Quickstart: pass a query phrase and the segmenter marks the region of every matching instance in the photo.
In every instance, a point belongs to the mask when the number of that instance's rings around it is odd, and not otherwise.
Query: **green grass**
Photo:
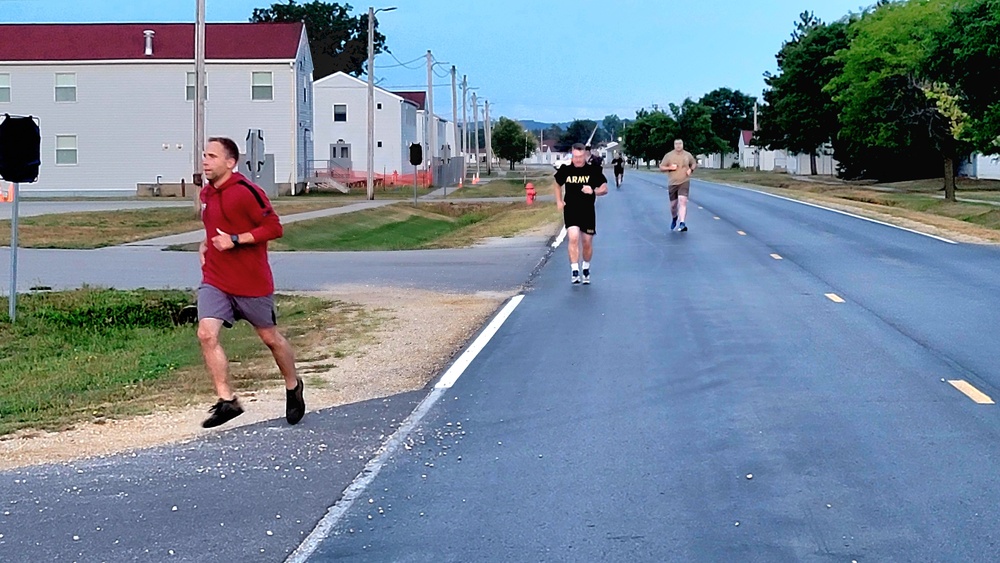
[[[484,184],[475,185],[469,184],[458,190],[448,192],[448,198],[477,198],[500,197],[525,197],[525,184],[523,178],[511,178],[500,180],[494,180]],[[553,191],[553,180],[551,174],[544,177],[528,178],[528,182],[533,183],[536,190],[536,195],[551,195]]]
[[[465,204],[431,203],[415,206],[403,204],[356,212],[350,214],[299,222],[286,227],[282,238],[271,243],[274,250],[321,251],[406,250],[427,247],[446,236],[487,220],[506,209],[504,204]]]
[[[179,291],[121,291],[87,288],[69,292],[27,294],[19,296],[17,322],[12,324],[7,316],[0,317],[0,436],[25,428],[60,429],[81,421],[96,421],[152,412],[164,406],[205,400],[211,393],[210,381],[204,370],[194,325],[174,325],[179,309],[194,302],[194,293]],[[280,297],[277,304],[283,325],[293,336],[331,304],[320,299],[301,297]],[[267,353],[250,326],[243,322],[224,334],[226,353],[235,365],[260,358]],[[237,388],[274,375],[250,370],[235,370]],[[3,311],[7,312],[7,299],[0,299]]]

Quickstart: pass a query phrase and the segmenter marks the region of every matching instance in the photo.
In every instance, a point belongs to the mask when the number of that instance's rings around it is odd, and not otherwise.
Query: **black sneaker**
[[[240,415],[244,412],[236,397],[228,401],[221,399],[208,410],[212,414],[202,422],[202,428],[212,428],[223,424]]]
[[[680,232],[684,232],[688,231],[688,228],[684,222],[680,222],[677,229]]]
[[[590,284],[590,270],[588,269],[583,269],[582,272],[582,283],[585,284]]]
[[[301,378],[297,378],[297,386],[292,390],[286,390],[286,419],[288,423],[293,425],[298,423],[303,418],[306,409],[303,394],[304,385]]]
[[[571,281],[572,284],[580,284],[581,282],[580,274],[577,270],[573,270],[572,272]]]
[[[672,220],[670,228],[670,230],[674,230],[677,226],[677,217],[673,217]]]

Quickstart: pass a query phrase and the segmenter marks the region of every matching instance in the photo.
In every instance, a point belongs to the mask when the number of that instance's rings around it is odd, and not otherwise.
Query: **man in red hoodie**
[[[242,414],[243,410],[229,384],[228,360],[219,340],[222,326],[230,327],[239,319],[247,320],[270,350],[285,381],[286,395],[286,419],[291,424],[297,424],[304,415],[303,383],[296,373],[294,351],[289,343],[277,329],[273,295],[274,283],[267,255],[267,241],[282,237],[283,228],[265,193],[240,173],[234,172],[239,156],[239,149],[232,139],[213,137],[207,143],[203,157],[203,172],[210,183],[201,190],[201,214],[207,235],[199,249],[203,275],[202,284],[198,291],[198,336],[207,368],[211,375],[219,400],[210,410],[211,415],[201,425],[206,428],[218,426]]]

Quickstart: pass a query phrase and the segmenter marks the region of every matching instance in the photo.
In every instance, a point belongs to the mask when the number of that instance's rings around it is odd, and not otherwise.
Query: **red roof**
[[[160,60],[194,60],[194,23],[113,24],[0,24],[0,61]],[[218,23],[206,25],[206,58],[215,60],[224,59],[265,59],[294,60],[297,55],[304,23],[273,23],[261,24],[239,23]],[[148,57],[144,55],[144,30],[154,30],[153,55]]]
[[[742,138],[744,146],[750,146],[754,133],[754,131],[746,130],[742,130]]]
[[[392,93],[405,99],[415,104],[419,110],[424,110],[426,106],[426,91],[398,91]]]

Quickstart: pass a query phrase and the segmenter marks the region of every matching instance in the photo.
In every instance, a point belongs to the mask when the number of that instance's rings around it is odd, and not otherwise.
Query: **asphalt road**
[[[342,284],[366,284],[460,292],[518,290],[544,254],[546,237],[511,239],[505,243],[472,248],[389,252],[273,252],[269,254],[277,291],[320,291]],[[95,250],[68,250],[22,249],[18,251],[18,291],[44,286],[56,290],[76,288],[85,285],[123,289],[146,288],[193,288],[200,284],[201,274],[197,253],[193,252],[175,252],[143,247],[115,247]],[[0,248],[0,292],[7,292],[10,285],[9,269],[10,248]]]
[[[302,552],[322,561],[995,561],[1000,515],[998,406],[976,403],[945,380],[963,380],[986,395],[1000,398],[1000,346],[995,345],[1000,322],[1000,250],[951,243],[753,192],[695,182],[688,233],[670,233],[661,177],[628,171],[624,188],[600,200],[592,286],[571,286],[563,249],[546,265],[517,309],[457,382],[418,422],[413,434],[437,439],[392,453],[359,502],[349,505],[322,541]]]

